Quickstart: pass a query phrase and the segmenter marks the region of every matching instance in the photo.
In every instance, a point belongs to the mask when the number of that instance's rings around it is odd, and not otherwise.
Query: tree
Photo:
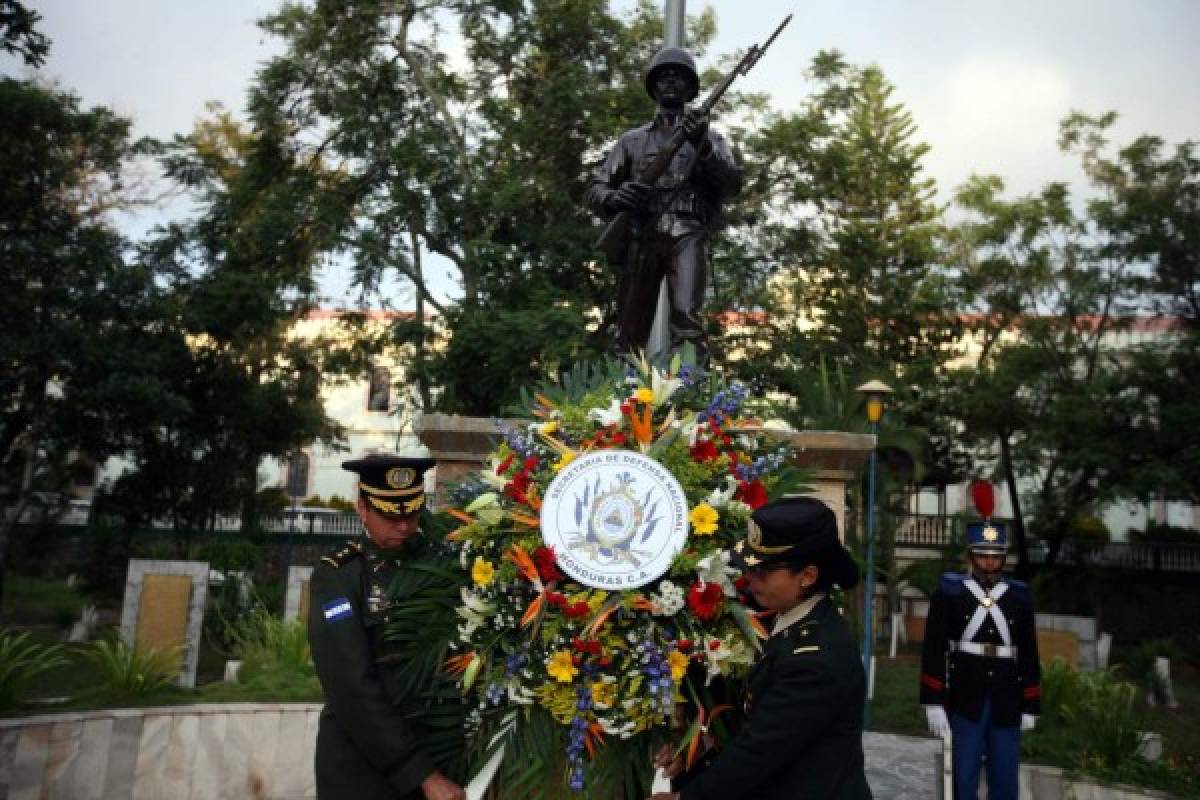
[[[19,55],[28,67],[40,67],[44,62],[49,50],[50,41],[34,27],[41,21],[41,15],[27,8],[25,4],[17,0],[0,0],[0,51]]]
[[[244,528],[256,523],[260,463],[268,456],[284,459],[298,448],[316,442],[334,444],[341,432],[325,415],[320,390],[322,375],[337,353],[332,343],[300,341],[289,336],[292,328],[314,305],[313,267],[328,248],[344,206],[342,181],[317,158],[295,156],[282,135],[278,117],[258,111],[249,130],[218,109],[189,136],[179,137],[161,153],[167,174],[193,193],[201,209],[194,218],[159,229],[143,247],[142,259],[170,282],[172,309],[169,323],[181,343],[162,372],[179,401],[142,428],[130,454],[135,466],[116,485],[112,503],[130,517],[167,515],[184,535],[211,524],[217,513],[239,511]]]
[[[748,371],[765,376],[776,388],[795,396],[822,359],[854,372],[875,370],[898,375],[903,383],[917,387],[948,358],[959,331],[950,281],[939,260],[940,211],[932,201],[933,181],[923,177],[921,162],[929,147],[915,141],[916,130],[910,113],[892,99],[893,88],[877,67],[852,68],[834,51],[816,56],[811,72],[821,87],[799,113],[776,116],[749,140],[753,173],[759,176],[749,194],[766,208],[760,226],[767,257],[780,268],[763,299],[768,345],[745,364]]]
[[[445,349],[418,350],[417,379],[442,386],[442,408],[484,415],[516,400],[519,387],[611,348],[616,280],[592,248],[597,229],[581,203],[591,167],[623,129],[652,115],[652,103],[642,89],[640,71],[659,44],[662,18],[652,2],[641,2],[625,21],[611,15],[604,0],[493,3],[476,0],[442,1],[365,7],[318,1],[313,7],[289,6],[263,21],[264,29],[283,38],[285,53],[265,66],[253,94],[255,104],[277,109],[293,131],[288,142],[300,153],[321,153],[355,190],[355,201],[342,225],[339,243],[364,288],[377,286],[383,273],[401,276],[419,301],[437,310],[448,339]],[[431,292],[419,255],[424,250],[451,261],[460,276],[463,298],[458,304],[443,303]],[[453,64],[446,56],[449,29],[460,35],[465,58]],[[692,41],[705,42],[712,36],[712,15],[707,14],[694,23]],[[428,332],[410,329],[410,343],[427,343]]]
[[[942,396],[950,413],[959,420],[962,442],[976,446],[976,459],[993,464],[1006,483],[1014,511],[1018,569],[1027,572],[1025,511],[1032,519],[1032,530],[1052,543],[1051,563],[1073,520],[1081,514],[1096,515],[1128,485],[1130,473],[1144,453],[1135,435],[1135,422],[1143,410],[1129,387],[1125,356],[1117,338],[1136,308],[1138,283],[1131,263],[1113,257],[1090,219],[1075,215],[1066,186],[1053,183],[1037,194],[1006,202],[1001,179],[976,177],[959,190],[956,199],[969,216],[953,233],[965,289],[976,313],[972,329],[979,346],[977,365],[951,373]],[[1024,498],[1019,492],[1019,478],[1031,481],[1035,488]]]
[[[5,78],[0,80],[0,274],[0,392],[7,400],[0,412],[0,477],[11,490],[11,508],[0,528],[0,577],[8,535],[36,488],[55,492],[70,482],[73,465],[83,461],[100,462],[121,450],[140,421],[136,413],[162,392],[147,355],[153,352],[161,295],[149,269],[126,263],[126,243],[106,219],[104,211],[122,202],[122,165],[145,146],[130,139],[130,122],[103,108],[81,109],[77,98],[68,92]]]

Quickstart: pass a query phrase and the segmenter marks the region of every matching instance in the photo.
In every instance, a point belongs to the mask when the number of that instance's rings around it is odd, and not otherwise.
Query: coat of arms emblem
[[[677,480],[657,461],[633,451],[612,450],[588,454],[569,464],[548,487],[541,512],[541,526],[544,542],[553,547],[564,571],[581,584],[601,588],[633,588],[653,581],[665,572],[686,541],[688,526],[686,498]]]

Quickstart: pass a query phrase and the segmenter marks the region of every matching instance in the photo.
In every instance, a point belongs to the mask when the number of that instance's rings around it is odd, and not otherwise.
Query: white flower
[[[491,487],[498,490],[503,490],[504,486],[508,483],[508,478],[497,474],[497,470],[502,462],[502,461],[494,456],[491,456],[486,466],[479,472],[481,480],[486,484]]]
[[[712,507],[716,509],[724,508],[732,499],[738,488],[738,484],[735,478],[728,474],[725,478],[725,484],[724,488],[719,487],[713,490],[705,502]]]
[[[598,408],[593,408],[589,410],[588,417],[603,426],[615,425],[620,423],[623,417],[621,409],[621,401],[613,399],[608,409]]]
[[[730,557],[728,551],[719,551],[697,562],[696,569],[699,580],[703,583],[715,583],[721,587],[726,597],[734,597],[738,594],[730,579],[740,573],[729,565]]]
[[[654,614],[660,616],[672,616],[680,611],[685,603],[685,596],[682,589],[669,581],[664,581],[660,584],[658,593],[652,593],[649,598],[656,608]]]
[[[651,388],[654,397],[653,404],[658,406],[666,402],[670,397],[683,383],[681,379],[668,377],[658,368],[653,368],[651,372]]]
[[[680,422],[675,423],[679,428],[681,434],[687,442],[689,448],[696,445],[701,425],[695,421],[694,417],[690,417]]]

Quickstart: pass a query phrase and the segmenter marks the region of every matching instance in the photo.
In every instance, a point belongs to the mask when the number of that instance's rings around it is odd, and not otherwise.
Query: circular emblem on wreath
[[[541,511],[541,530],[545,545],[554,548],[561,569],[580,584],[598,588],[627,589],[650,583],[667,571],[676,555],[684,548],[688,532],[688,504],[681,485],[661,463],[634,451],[608,450],[588,454],[571,462],[552,481],[546,491]]]

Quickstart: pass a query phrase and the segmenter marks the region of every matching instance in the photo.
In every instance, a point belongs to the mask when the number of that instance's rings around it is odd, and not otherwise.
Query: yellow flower
[[[654,393],[651,389],[645,388],[639,388],[635,393],[635,399],[640,403],[649,404],[653,402],[654,398]]]
[[[698,535],[710,535],[716,532],[719,515],[716,509],[706,503],[700,503],[689,512],[689,521],[694,532]]]
[[[481,586],[489,585],[493,581],[495,570],[493,565],[488,561],[481,557],[477,557],[472,568],[472,578],[475,584]]]
[[[571,683],[578,671],[573,662],[571,653],[566,650],[559,650],[547,662],[547,673],[561,683]]]
[[[599,590],[591,593],[587,600],[590,610],[594,613],[598,611],[605,602],[607,598],[607,591]]]
[[[688,663],[688,657],[677,651],[672,651],[668,657],[668,662],[673,680],[677,683],[681,681],[686,672]]]
[[[575,452],[568,450],[562,452],[558,461],[553,466],[554,471],[556,472],[560,471],[569,464],[576,458]]]
[[[556,432],[559,428],[559,424],[557,420],[549,420],[541,425],[539,431],[541,433],[548,436]]]
[[[611,707],[616,699],[616,695],[617,685],[615,681],[609,682],[601,680],[592,683],[591,687],[592,699],[596,706],[603,709]]]

